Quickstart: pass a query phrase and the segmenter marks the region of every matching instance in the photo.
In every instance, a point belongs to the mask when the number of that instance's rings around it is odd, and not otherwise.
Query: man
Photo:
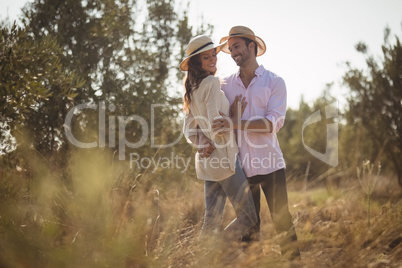
[[[246,98],[247,104],[240,120],[223,116],[223,118],[214,120],[212,127],[214,131],[224,131],[228,128],[237,129],[237,138],[240,159],[251,188],[258,218],[258,224],[255,235],[258,240],[260,228],[260,187],[264,192],[277,233],[284,235],[280,243],[282,254],[290,258],[300,258],[300,253],[297,244],[297,238],[290,213],[289,213],[284,159],[276,135],[284,123],[286,111],[286,86],[284,80],[257,63],[256,57],[263,55],[266,50],[265,42],[253,33],[252,29],[242,26],[235,26],[230,31],[228,36],[222,38],[220,43],[226,42],[221,51],[228,53],[239,67],[239,71],[223,80],[221,87],[230,103],[238,103],[240,94]],[[205,151],[206,157],[213,148],[209,148]]]

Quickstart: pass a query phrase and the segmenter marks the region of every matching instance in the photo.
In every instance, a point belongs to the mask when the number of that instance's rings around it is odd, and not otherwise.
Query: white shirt
[[[217,135],[214,134],[211,129],[211,124],[214,119],[220,117],[219,112],[220,111],[228,116],[230,106],[228,100],[220,87],[220,82],[218,78],[211,75],[202,80],[198,88],[191,92],[190,113],[186,115],[183,130],[185,137],[196,135],[196,129],[198,125],[206,137],[214,141],[216,148],[208,158],[200,158],[199,153],[196,153],[195,162],[197,177],[204,180],[217,181],[227,178],[235,173],[235,162],[238,149],[233,131]]]
[[[255,71],[255,76],[246,89],[244,86],[238,72],[226,78],[222,82],[221,87],[229,101],[232,105],[236,95],[242,94],[248,103],[241,120],[253,120],[265,118],[272,122],[273,128],[272,133],[260,133],[248,131],[237,131],[237,142],[239,149],[239,156],[244,171],[247,177],[268,174],[286,167],[276,134],[284,124],[286,112],[286,100],[287,96],[285,83],[283,79],[275,74],[267,70],[261,64]]]

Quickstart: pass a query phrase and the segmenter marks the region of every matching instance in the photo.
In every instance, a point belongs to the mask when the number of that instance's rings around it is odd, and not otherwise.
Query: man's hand
[[[217,134],[224,132],[227,132],[234,129],[238,129],[240,124],[241,118],[247,105],[246,98],[241,95],[237,95],[233,103],[230,108],[230,111],[231,117],[229,117],[221,112],[220,111],[221,118],[217,118],[213,120],[212,125],[212,131]]]

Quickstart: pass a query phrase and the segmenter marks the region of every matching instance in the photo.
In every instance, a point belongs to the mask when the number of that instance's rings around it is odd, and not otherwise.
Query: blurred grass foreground
[[[203,184],[195,179],[187,180],[184,176],[181,181],[166,177],[160,180],[157,175],[146,170],[141,173],[129,169],[124,161],[113,161],[111,156],[99,149],[76,151],[71,154],[65,171],[70,174],[71,180],[64,179],[60,172],[49,166],[46,160],[29,150],[24,151],[25,168],[18,164],[2,165],[0,180],[0,267],[223,267],[221,256],[229,246],[222,243],[203,244],[198,239],[203,213]],[[251,253],[231,261],[230,267],[402,267],[402,203],[395,179],[380,178],[371,195],[371,226],[367,226],[366,194],[355,179],[347,188],[335,191],[330,197],[326,188],[315,188],[300,192],[300,185],[290,177],[289,186],[290,209],[294,218],[302,256],[302,260],[290,261],[281,258],[277,244],[278,238],[269,219],[269,211],[264,202],[262,209],[262,239]],[[235,216],[229,204],[224,214],[224,222],[228,223]]]

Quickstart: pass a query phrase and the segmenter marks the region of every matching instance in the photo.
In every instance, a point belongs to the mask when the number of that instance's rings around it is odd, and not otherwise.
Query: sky
[[[201,13],[205,22],[215,26],[212,38],[215,42],[219,42],[220,38],[228,35],[231,26],[242,25],[251,28],[255,34],[263,39],[267,46],[267,53],[257,58],[258,63],[283,78],[287,84],[288,98],[288,106],[298,108],[301,96],[309,103],[321,96],[328,83],[333,83],[331,94],[339,100],[340,105],[344,105],[347,90],[341,83],[342,77],[346,70],[345,62],[349,61],[354,67],[365,68],[364,56],[356,51],[355,46],[361,40],[368,45],[369,50],[376,58],[381,59],[381,46],[384,42],[384,30],[387,25],[391,28],[391,34],[402,37],[402,0],[338,0],[334,1],[322,0],[255,0],[243,1],[191,0],[190,5],[190,17],[195,25],[202,22]],[[229,54],[221,53],[218,56],[218,76],[226,76],[235,72],[239,69],[234,63]]]
[[[381,47],[383,40],[385,27],[390,27],[392,35],[402,36],[402,0],[278,0],[274,1],[270,0],[229,1],[225,0],[190,0],[189,9],[190,24],[199,26],[202,22],[214,25],[214,32],[211,37],[215,42],[219,42],[220,38],[227,35],[232,26],[241,25],[251,28],[255,34],[264,40],[267,46],[267,52],[256,60],[267,69],[282,77],[286,81],[288,97],[288,107],[297,108],[302,95],[306,103],[311,103],[321,96],[327,84],[333,83],[331,94],[338,99],[340,106],[344,105],[348,92],[341,82],[342,76],[347,70],[344,64],[347,60],[355,67],[365,69],[364,56],[356,51],[355,46],[360,40],[368,45],[369,51],[375,58],[381,59]],[[27,0],[16,0],[10,1],[0,0],[0,19],[4,19],[8,15],[11,20],[16,19]],[[221,53],[218,56],[218,69],[217,76],[223,77],[235,73],[238,69],[229,54]],[[187,0],[175,0],[179,5]]]

